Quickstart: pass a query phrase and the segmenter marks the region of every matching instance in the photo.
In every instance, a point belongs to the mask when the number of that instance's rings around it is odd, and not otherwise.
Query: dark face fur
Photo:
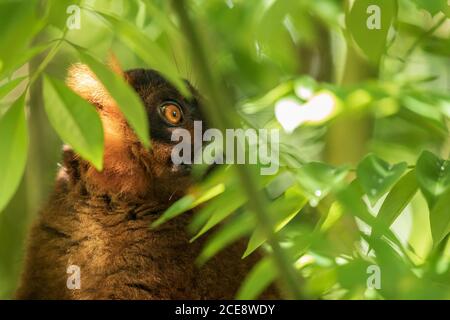
[[[187,84],[191,91],[192,97],[188,99],[182,96],[180,92],[163,78],[158,72],[152,70],[138,69],[126,71],[126,77],[143,101],[148,115],[152,148],[148,154],[143,154],[143,160],[150,169],[152,174],[153,182],[169,192],[178,193],[180,188],[186,188],[189,183],[191,168],[191,164],[184,164],[178,165],[173,163],[171,156],[172,148],[179,142],[175,141],[171,141],[172,133],[179,128],[187,129],[191,133],[191,137],[194,138],[194,121],[199,121],[203,120],[200,111],[197,98],[197,93],[193,87],[188,83]]]
[[[92,190],[114,195],[134,196],[140,198],[151,197],[163,202],[170,202],[182,196],[191,183],[190,174],[191,168],[189,164],[176,165],[172,162],[171,157],[172,149],[179,141],[171,141],[172,132],[179,128],[188,129],[193,140],[194,121],[203,120],[198,104],[198,95],[194,88],[188,83],[192,95],[189,99],[184,97],[156,71],[140,69],[129,70],[123,74],[128,83],[132,86],[141,98],[146,109],[150,128],[151,150],[144,148],[109,95],[91,72],[84,65],[76,65],[69,73],[68,84],[73,90],[96,106],[102,120],[105,132],[105,146],[104,169],[101,173],[89,165],[81,176]]]

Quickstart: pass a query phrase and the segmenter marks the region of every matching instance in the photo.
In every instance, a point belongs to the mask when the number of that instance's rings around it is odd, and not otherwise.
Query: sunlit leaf
[[[133,128],[140,140],[146,147],[150,147],[149,132],[149,126],[145,109],[139,96],[125,81],[122,77],[115,73],[95,58],[85,53],[80,50],[79,52],[81,59],[95,74],[108,91],[117,104],[132,128]]]
[[[434,246],[437,246],[450,232],[450,188],[445,192],[438,198],[436,203],[430,213],[430,223],[432,234]]]
[[[397,183],[392,189],[387,196],[382,205],[379,211],[377,216],[377,220],[387,227],[391,226],[392,224],[410,202],[413,197],[416,193],[418,189],[418,184],[417,182],[415,170],[412,170],[400,179]],[[374,230],[374,234],[377,232]]]
[[[197,213],[189,227],[190,232],[196,232],[195,236],[190,240],[193,241],[223,221],[243,205],[244,205],[247,200],[246,194],[238,181],[234,181],[229,184],[222,194],[214,199]],[[274,189],[279,182],[271,176],[264,176],[264,178],[258,180],[259,186],[261,188],[265,186],[266,193],[268,189]],[[266,185],[269,181],[271,182],[267,185]]]
[[[325,232],[330,228],[342,217],[344,210],[345,209],[341,206],[343,205],[337,201],[335,201],[330,207],[328,214],[322,225],[320,226],[320,230],[321,232]]]
[[[294,187],[289,189],[284,196],[277,199],[269,204],[268,211],[272,217],[272,221],[274,222],[274,232],[278,232],[292,220],[297,215],[307,202],[307,198],[296,188]],[[245,252],[243,258],[247,257],[266,241],[267,237],[263,229],[259,226],[253,233],[250,239]]]
[[[364,237],[375,251],[376,259],[376,266],[378,266],[381,273],[381,286],[379,292],[387,299],[394,299],[399,296],[412,300],[423,299],[445,299],[449,297],[449,288],[447,284],[437,283],[431,279],[424,277],[418,277],[412,270],[411,264],[390,245],[386,242],[379,239]]]
[[[26,123],[24,106],[25,102],[25,95],[21,95],[11,106],[0,119],[0,207],[0,212],[5,208],[18,187],[24,171],[27,157],[28,143],[28,132]]]
[[[428,101],[422,97],[411,96],[407,95],[401,99],[404,106],[405,107],[402,113],[405,117],[409,117],[413,121],[415,121],[422,126],[432,129],[438,133],[442,133],[444,137],[448,135],[448,134],[443,115],[438,108],[436,108],[434,101]],[[413,113],[408,116],[407,111]]]
[[[48,16],[49,23],[55,26],[61,30],[66,26],[69,15],[67,10],[71,5],[80,6],[80,0],[49,0],[49,18]],[[68,11],[72,13],[72,11]]]
[[[253,223],[254,223],[253,216],[250,212],[245,212],[240,215],[232,220],[219,229],[216,233],[209,237],[201,253],[197,259],[197,263],[201,265],[208,261],[212,257],[220,251],[226,247],[240,238],[246,235],[251,231]]]
[[[276,278],[278,274],[278,271],[273,262],[271,258],[267,257],[257,263],[252,269],[246,277],[239,290],[237,294],[236,299],[241,300],[245,300],[256,299]]]
[[[269,199],[274,199],[280,196],[289,188],[296,182],[295,178],[291,172],[286,171],[277,175],[275,179],[268,184],[265,189]]]
[[[0,87],[0,99],[1,99],[9,93],[20,83],[26,78],[24,77],[20,77],[8,82]]]
[[[391,241],[400,246],[401,246],[400,242],[390,229],[384,225],[374,217],[370,213],[367,206],[363,200],[362,201],[363,192],[362,188],[358,180],[354,180],[350,185],[343,189],[339,191],[338,195],[338,199],[346,210],[344,212],[349,213],[358,218],[367,224],[374,229],[378,230]]]
[[[360,163],[357,168],[357,173],[358,179],[364,191],[373,205],[378,201],[401,176],[407,168],[407,164],[403,162],[395,165],[391,165],[374,155],[368,155]]]
[[[389,30],[397,13],[397,1],[393,0],[356,0],[346,18],[346,25],[356,43],[362,50],[369,60],[377,64],[380,58],[386,49],[387,38]]]
[[[336,284],[337,280],[337,271],[335,267],[321,267],[319,268],[315,268],[314,272],[308,278],[304,287],[305,292],[310,296],[314,297],[318,297],[322,295],[329,290]]]
[[[113,16],[101,13],[103,17],[107,20],[114,26],[116,31],[123,42],[145,62],[148,66],[153,68],[164,74],[165,77],[172,83],[186,96],[190,96],[190,93],[185,84],[179,77],[176,67],[164,51],[160,48],[156,42],[151,39],[144,33],[135,26],[124,20],[120,20]]]
[[[13,63],[13,65],[23,51],[27,51],[28,46],[34,35],[43,27],[45,20],[38,16],[43,14],[43,12],[39,10],[38,1],[34,0],[28,1],[0,1],[0,30],[2,31],[2,35],[0,38],[0,59],[6,67]]]
[[[189,194],[178,200],[170,207],[164,212],[162,216],[157,219],[152,225],[152,228],[155,228],[168,221],[191,209],[196,207],[201,204],[215,197],[224,191],[224,184],[219,184],[214,187],[203,193]]]
[[[98,170],[102,170],[103,166],[103,148],[104,144],[103,135],[103,129],[101,121],[95,107],[79,96],[66,86],[64,82],[47,76],[44,81],[45,83],[45,109],[50,122],[63,141],[69,145],[84,158],[92,163]]]
[[[416,170],[417,178],[420,188],[426,199],[430,208],[433,208],[437,200],[437,198],[450,188],[450,160],[441,159],[429,151],[424,151],[420,156],[417,162],[417,168]]]
[[[47,43],[47,44],[38,45],[34,46],[31,48],[24,51],[19,52],[12,63],[8,63],[10,64],[4,66],[3,69],[0,66],[0,79],[2,79],[7,76],[13,72],[18,68],[22,66],[36,56],[42,53],[47,49],[50,47],[51,43]]]
[[[403,281],[409,285],[412,285],[418,280],[409,269],[406,263],[397,253],[393,248],[384,241],[376,238],[369,238],[365,237],[365,239],[374,250],[376,255],[376,263],[374,265],[381,274],[370,273],[375,277],[379,276],[380,285],[380,289],[384,296],[392,298],[398,295],[400,287]]]
[[[298,169],[297,174],[297,180],[309,197],[318,200],[326,196],[332,189],[339,187],[344,180],[348,172],[348,168],[335,168],[326,164],[317,162],[311,162]]]
[[[245,203],[246,197],[241,188],[236,187],[232,189],[228,189],[213,203],[209,204],[212,208],[209,219],[201,229],[191,240],[192,241],[196,239],[220,223],[234,212]],[[208,207],[202,210],[210,210]],[[202,215],[201,211],[198,215]]]

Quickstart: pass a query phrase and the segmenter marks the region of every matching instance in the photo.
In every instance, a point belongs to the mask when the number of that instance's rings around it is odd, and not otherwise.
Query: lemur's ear
[[[121,66],[119,61],[116,56],[112,53],[110,53],[108,59],[108,64],[112,71],[119,75],[120,75],[125,78],[125,74]]]
[[[89,67],[81,63],[76,63],[69,68],[68,74],[66,82],[69,87],[78,94],[85,99],[98,107],[107,108],[116,104],[108,92],[90,69]],[[118,60],[114,54],[110,54],[108,64],[111,70],[117,74],[124,76],[124,73],[121,68]]]
[[[144,179],[145,175],[145,170],[134,155],[134,150],[139,141],[133,131],[128,125],[122,113],[109,93],[88,66],[79,63],[70,67],[66,81],[67,85],[80,96],[95,105],[102,121],[104,132],[104,168],[102,172],[98,172],[95,168],[73,154],[66,152],[68,156],[64,161],[67,172],[75,179],[80,179],[85,183],[87,188],[109,194],[140,194],[146,191],[148,182]],[[111,70],[127,79],[122,70],[117,59],[111,55],[108,63]],[[79,166],[80,170],[68,169],[74,167]]]

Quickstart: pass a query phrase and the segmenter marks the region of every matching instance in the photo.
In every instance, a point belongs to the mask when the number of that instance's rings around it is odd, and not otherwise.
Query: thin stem
[[[58,51],[61,45],[65,39],[65,36],[67,32],[67,28],[65,28],[61,37],[62,38],[56,39],[57,43],[50,49],[50,51],[37,68],[36,70],[31,77],[27,86],[27,89],[34,83],[39,76],[45,69],[47,66],[52,60]]]
[[[202,106],[205,110],[208,117],[212,124],[222,130],[235,127],[233,119],[230,115],[234,114],[234,110],[230,107],[232,104],[227,94],[224,94],[224,87],[219,86],[217,80],[213,75],[209,63],[208,56],[202,42],[200,40],[194,25],[188,16],[185,1],[179,0],[172,0],[172,6],[176,15],[179,19],[182,29],[189,43],[193,61],[197,69],[202,86],[209,97],[214,103],[214,108],[211,103],[205,102]],[[266,200],[258,190],[255,179],[246,166],[236,166],[239,177],[249,199],[249,207],[256,216],[258,222],[266,236],[270,245],[273,250],[273,255],[274,261],[278,268],[280,276],[284,283],[285,287],[288,291],[290,297],[300,299],[301,295],[298,283],[298,276],[292,264],[280,246],[277,235],[273,231],[273,224],[267,210]]]
[[[416,40],[413,44],[408,50],[403,58],[401,58],[404,62],[402,66],[400,68],[397,73],[403,71],[406,66],[408,58],[411,56],[421,43],[424,40],[429,36],[433,35],[435,31],[441,27],[446,21],[447,17],[444,15],[434,26],[425,32],[418,38]]]

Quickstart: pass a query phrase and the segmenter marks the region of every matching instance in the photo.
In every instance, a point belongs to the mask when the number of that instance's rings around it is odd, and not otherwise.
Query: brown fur
[[[64,165],[59,173],[53,194],[32,228],[22,281],[17,293],[18,299],[233,299],[245,276],[258,259],[257,254],[245,259],[240,258],[245,248],[245,242],[239,242],[229,247],[199,269],[194,263],[204,243],[202,239],[189,244],[190,235],[185,230],[192,213],[188,213],[165,224],[153,231],[149,227],[151,222],[158,218],[171,203],[182,195],[190,184],[190,178],[168,167],[171,145],[163,141],[152,141],[152,149],[148,150],[143,147],[127,124],[112,98],[85,65],[77,65],[71,69],[68,84],[73,90],[96,106],[103,123],[105,135],[104,171],[99,172],[87,162],[81,159],[67,146],[64,151]],[[69,290],[66,285],[68,275],[66,271],[69,265],[78,265],[81,270],[81,290]],[[267,291],[262,298],[276,298],[274,291]],[[157,88],[144,88],[144,95]],[[133,83],[134,79],[126,75],[128,82]],[[145,103],[146,96],[140,96]]]

